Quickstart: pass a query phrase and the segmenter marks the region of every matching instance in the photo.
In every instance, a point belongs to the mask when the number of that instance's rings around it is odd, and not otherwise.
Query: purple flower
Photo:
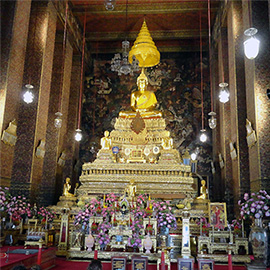
[[[255,216],[255,218],[260,218],[262,216],[258,213],[256,213]]]

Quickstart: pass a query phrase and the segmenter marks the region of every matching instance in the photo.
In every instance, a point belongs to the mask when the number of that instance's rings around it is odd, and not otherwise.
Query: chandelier
[[[131,64],[130,64],[128,60],[129,54],[130,42],[126,40],[124,41],[122,41],[122,57],[120,53],[115,54],[111,61],[111,70],[119,73],[117,74],[119,75],[123,74],[126,75],[128,74],[133,75],[134,70],[135,71],[138,71],[139,69],[139,61],[135,58],[137,57],[133,56]],[[126,2],[126,7],[125,26],[126,31],[127,29],[127,16],[128,0]]]
[[[120,75],[122,74],[126,75],[128,74],[133,75],[134,70],[135,71],[138,71],[139,69],[139,63],[137,59],[136,59],[134,55],[133,58],[132,64],[129,63],[128,58],[129,50],[129,46],[130,42],[126,40],[122,42],[122,55],[121,57],[120,53],[115,54],[111,61],[111,70],[119,73],[117,74]]]

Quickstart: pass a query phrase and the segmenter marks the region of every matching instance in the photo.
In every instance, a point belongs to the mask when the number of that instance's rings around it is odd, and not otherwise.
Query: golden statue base
[[[68,196],[60,196],[59,201],[57,204],[57,207],[64,208],[64,207],[67,208],[71,208],[75,206],[76,206],[76,202],[77,198],[76,197]]]
[[[199,210],[203,210],[207,212],[208,212],[208,203],[211,201],[207,199],[196,199],[198,198],[194,199],[192,208],[195,209]]]
[[[173,148],[173,144],[169,145],[168,149],[163,149],[164,145],[164,139],[172,141],[166,129],[165,118],[142,118],[139,113],[135,119],[131,119],[118,117],[113,130],[108,137],[111,141],[111,149],[101,149],[98,154],[96,160],[92,163],[85,163],[82,168],[82,173],[80,177],[81,185],[77,191],[79,198],[89,199],[94,195],[108,193],[123,194],[124,190],[131,180],[134,180],[138,193],[143,192],[151,194],[157,194],[178,195],[183,198],[187,196],[191,198],[195,198],[197,193],[196,186],[196,181],[191,172],[191,166],[182,164],[182,160],[178,151]],[[112,153],[112,149],[117,150]]]

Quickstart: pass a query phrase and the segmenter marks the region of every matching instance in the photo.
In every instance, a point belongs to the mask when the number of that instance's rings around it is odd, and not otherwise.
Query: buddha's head
[[[201,182],[202,186],[205,186],[206,182],[207,181],[203,180]]]
[[[137,79],[137,85],[140,91],[144,91],[145,90],[147,85],[148,85],[148,79],[146,75],[144,73],[144,69],[143,69],[140,75]]]
[[[66,183],[69,183],[70,185],[70,178],[66,178]]]
[[[104,134],[105,137],[108,137],[109,135],[109,131],[105,131]]]

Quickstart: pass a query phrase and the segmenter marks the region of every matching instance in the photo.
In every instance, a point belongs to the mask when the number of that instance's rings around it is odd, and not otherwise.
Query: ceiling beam
[[[151,31],[151,36],[153,40],[162,40],[181,39],[196,38],[200,37],[200,32],[197,30],[171,30],[167,31]],[[123,40],[126,38],[131,41],[137,40],[136,39],[138,35],[138,32],[130,33],[126,34],[122,32],[110,32],[106,33],[102,32],[92,32],[86,34],[86,40],[89,41],[112,41]],[[208,31],[206,30],[202,30],[202,37],[207,37],[208,35]]]
[[[128,4],[128,14],[157,14],[180,13],[184,13],[188,12],[201,11],[207,13],[207,2],[198,1],[194,2],[179,2],[175,3],[158,3],[154,4],[146,3],[142,5],[136,4]],[[113,15],[124,14],[126,11],[126,5],[116,5],[113,11],[107,11],[103,5],[73,5],[72,12],[76,15],[86,12],[86,14]],[[215,8],[210,8],[213,9]]]

